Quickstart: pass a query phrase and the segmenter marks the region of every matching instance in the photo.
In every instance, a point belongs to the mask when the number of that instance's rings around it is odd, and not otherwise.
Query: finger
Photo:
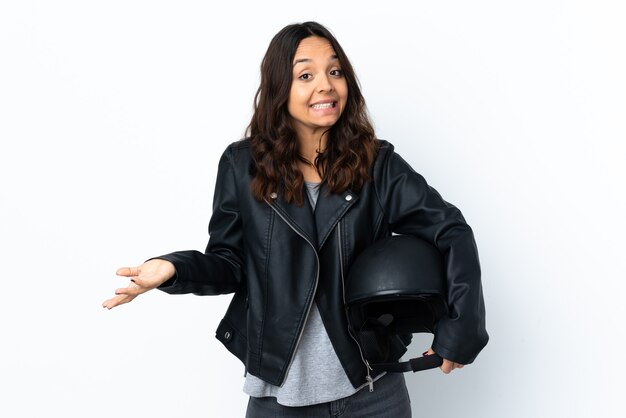
[[[445,372],[445,371],[443,372],[447,374],[449,373],[456,369],[460,369],[464,367],[464,365],[462,364],[450,361],[449,360],[449,365],[448,370],[450,371]],[[448,361],[447,359],[446,361]]]
[[[155,285],[150,283],[150,278],[146,279],[137,277],[131,277],[131,283],[126,287],[132,289],[136,289],[137,291],[136,293],[130,292],[125,292],[123,293],[137,294],[144,293],[151,289],[155,288]]]
[[[105,308],[109,309],[109,310],[116,306],[120,304],[120,301],[121,297],[119,296],[114,297],[116,298],[107,299],[107,300],[103,302],[102,306]]]
[[[114,307],[127,303],[133,300],[134,296],[123,295],[119,295],[114,297],[103,302],[102,306],[110,310]]]
[[[140,271],[139,267],[121,267],[123,268],[119,268],[116,272],[116,275],[127,277],[139,276]]]
[[[119,288],[115,290],[115,294],[118,295],[126,295],[135,297],[136,296],[146,291],[147,290],[143,288],[138,286],[133,283],[132,283],[127,287],[123,288]]]

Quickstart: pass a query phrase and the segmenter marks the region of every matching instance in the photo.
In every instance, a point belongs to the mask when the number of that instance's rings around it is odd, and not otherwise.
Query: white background
[[[626,92],[626,13],[622,1],[438,1],[397,2],[109,1],[2,1],[0,13],[0,407],[1,417],[243,417],[247,399],[242,392],[243,366],[213,338],[230,297],[169,296],[157,290],[109,312],[100,303],[126,282],[113,274],[116,268],[175,250],[205,248],[217,159],[226,146],[243,135],[250,117],[260,61],[272,36],[286,24],[314,19],[332,29],[355,66],[379,136],[388,140],[446,199],[458,206],[474,229],[481,256],[490,342],[473,365],[444,376],[438,369],[407,376],[415,417],[624,417],[624,285]],[[415,354],[428,348],[426,335],[411,346]]]

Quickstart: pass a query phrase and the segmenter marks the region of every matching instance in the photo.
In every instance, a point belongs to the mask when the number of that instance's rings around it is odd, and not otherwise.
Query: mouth
[[[316,103],[309,106],[311,107],[311,108],[316,110],[327,109],[335,108],[337,104],[336,100],[331,102]]]

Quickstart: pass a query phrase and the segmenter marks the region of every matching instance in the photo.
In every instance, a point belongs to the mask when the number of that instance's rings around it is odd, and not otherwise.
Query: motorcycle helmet
[[[394,235],[375,242],[359,254],[350,268],[345,285],[346,306],[351,333],[358,341],[367,362],[374,370],[394,372],[418,371],[437,367],[441,365],[443,360],[437,355],[430,355],[400,363],[396,361],[405,353],[414,333],[434,333],[438,319],[448,314],[445,270],[442,253],[431,244],[414,236],[406,235]]]

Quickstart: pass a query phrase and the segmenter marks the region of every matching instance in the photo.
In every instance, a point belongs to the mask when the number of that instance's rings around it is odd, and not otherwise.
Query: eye
[[[297,77],[301,80],[306,81],[311,79],[312,77],[313,76],[309,73],[305,73]]]
[[[343,71],[340,69],[334,69],[330,71],[330,75],[333,76],[338,77],[342,77],[343,75]]]

